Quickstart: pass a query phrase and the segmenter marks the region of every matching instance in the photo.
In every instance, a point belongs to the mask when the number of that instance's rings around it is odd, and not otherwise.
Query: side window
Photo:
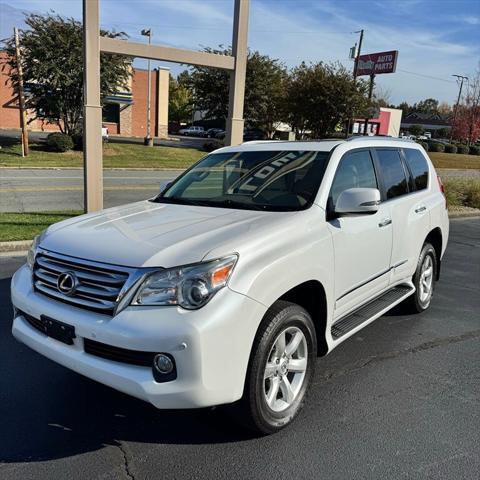
[[[395,149],[376,149],[381,174],[383,178],[387,199],[395,198],[404,194],[408,193],[408,189],[407,180],[399,151]]]
[[[427,188],[428,180],[428,165],[426,160],[420,151],[415,149],[403,149],[408,166],[412,174],[416,190],[421,190]]]
[[[370,152],[367,150],[361,150],[348,153],[341,159],[332,184],[328,201],[329,205],[329,209],[333,210],[339,195],[345,190],[352,188],[378,188],[374,167]]]

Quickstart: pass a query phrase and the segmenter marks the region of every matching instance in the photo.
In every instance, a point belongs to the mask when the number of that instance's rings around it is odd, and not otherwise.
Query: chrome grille
[[[34,287],[36,291],[60,301],[74,305],[78,307],[95,311],[109,315],[113,315],[118,304],[123,294],[128,288],[130,275],[136,270],[101,263],[83,260],[42,250],[40,250],[36,256],[33,272]],[[57,286],[58,279],[61,273],[73,273],[77,280],[76,287],[72,293],[68,294],[63,293]]]

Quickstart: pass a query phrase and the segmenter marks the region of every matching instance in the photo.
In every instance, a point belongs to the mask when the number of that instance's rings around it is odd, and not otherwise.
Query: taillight
[[[437,175],[437,179],[439,187],[439,188],[445,199],[445,204],[446,208],[448,208],[447,199],[446,200],[445,189],[443,183],[439,175]]]

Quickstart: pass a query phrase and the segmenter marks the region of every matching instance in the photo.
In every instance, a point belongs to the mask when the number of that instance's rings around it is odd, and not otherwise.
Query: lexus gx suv
[[[213,151],[160,191],[156,198],[77,217],[52,225],[34,240],[26,263],[14,275],[11,288],[14,310],[13,335],[21,342],[54,361],[88,377],[164,409],[187,409],[232,404],[228,408],[246,425],[265,435],[287,426],[300,411],[313,378],[317,356],[323,356],[402,301],[411,312],[422,312],[429,307],[450,231],[443,186],[422,146],[410,141],[366,137],[347,140],[308,142],[252,142]]]

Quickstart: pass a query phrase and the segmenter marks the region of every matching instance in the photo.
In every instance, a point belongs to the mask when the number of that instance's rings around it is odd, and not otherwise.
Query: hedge
[[[457,153],[462,154],[468,154],[469,152],[469,147],[466,145],[461,144],[457,145]]]
[[[452,144],[446,144],[445,147],[445,153],[457,153],[457,146]]]
[[[480,146],[477,146],[473,145],[469,147],[469,154],[472,155],[480,155]]]
[[[73,149],[74,145],[72,138],[68,135],[61,133],[54,132],[48,135],[46,142],[48,146],[52,151],[59,152],[65,152]]]

